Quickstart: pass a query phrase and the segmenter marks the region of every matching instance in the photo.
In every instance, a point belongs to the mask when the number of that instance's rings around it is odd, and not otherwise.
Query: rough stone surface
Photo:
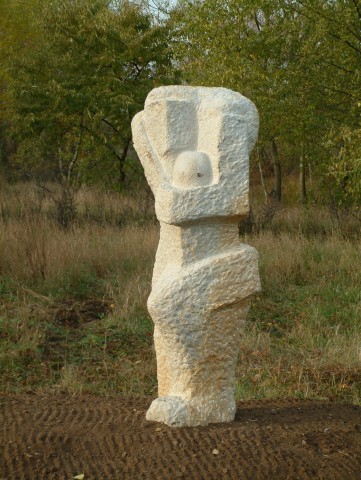
[[[148,300],[148,308],[155,325],[154,338],[157,357],[158,389],[159,398],[155,399],[147,413],[147,419],[166,423],[171,426],[192,426],[233,420],[236,409],[234,398],[235,369],[241,332],[249,308],[250,296],[260,289],[256,249],[239,242],[237,224],[248,213],[249,155],[257,136],[258,126],[258,113],[252,102],[238,93],[222,88],[170,86],[154,89],[147,97],[144,110],[136,115],[132,123],[134,145],[144,168],[146,177],[154,193],[157,218],[160,222],[160,239],[154,268],[151,294]]]

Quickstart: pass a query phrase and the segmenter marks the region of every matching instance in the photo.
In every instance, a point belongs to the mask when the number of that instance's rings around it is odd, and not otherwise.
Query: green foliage
[[[172,15],[176,55],[184,78],[188,83],[232,88],[251,98],[259,109],[261,123],[257,161],[271,155],[264,155],[270,143],[276,142],[284,164],[295,168],[301,157],[303,169],[306,163],[311,164],[328,179],[326,190],[335,190],[340,179],[331,172],[342,168],[344,149],[340,152],[340,140],[332,132],[348,131],[352,140],[347,152],[347,163],[353,171],[359,162],[358,147],[360,143],[360,135],[354,133],[360,126],[359,110],[361,86],[360,64],[361,60],[360,9],[353,0],[325,2],[321,0],[295,1],[212,0],[205,2],[198,0],[191,2],[181,0]],[[358,200],[353,188],[348,190],[349,199],[356,205]],[[356,181],[357,171],[352,175]]]
[[[4,1],[0,0],[0,60],[1,64],[0,75],[0,174],[4,174],[8,173],[9,165],[14,156],[16,149],[16,144],[10,139],[10,132],[13,121],[12,111],[13,107],[13,99],[11,94],[12,80],[10,73],[10,67],[12,63],[18,56],[23,55],[25,51],[29,54],[36,43],[38,39],[38,32],[37,23],[39,0],[30,0],[27,5],[32,14],[28,15],[20,15],[25,3],[19,0]]]
[[[331,2],[314,0],[306,2],[296,2],[296,9],[312,27],[313,33],[307,45],[307,50],[311,64],[311,72],[314,78],[313,84],[318,93],[317,112],[319,118],[318,122],[325,122],[326,128],[322,137],[313,136],[313,141],[323,149],[323,153],[319,152],[322,162],[320,171],[325,175],[327,189],[338,205],[353,206],[360,206],[359,186],[360,182],[360,151],[361,139],[360,132],[361,78],[360,74],[361,56],[361,37],[360,32],[361,12],[358,3],[351,0]]]
[[[355,205],[358,214],[360,213],[361,199],[361,128],[355,129],[348,127],[344,127],[335,132],[331,132],[328,144],[330,147],[336,149],[337,153],[335,161],[331,161],[326,170],[327,178],[333,186],[332,192],[334,200],[338,206],[347,207]]]
[[[241,0],[178,1],[168,19],[165,1],[155,10],[146,6],[147,2],[97,0],[57,1],[32,0],[25,4],[17,0],[0,4],[0,53],[4,66],[0,74],[1,166],[26,175],[35,174],[39,179],[59,177],[64,185],[100,181],[110,186],[128,184],[130,179],[141,180],[142,172],[131,146],[130,120],[142,107],[147,93],[154,86],[178,82],[178,74],[186,83],[227,87],[241,92],[253,100],[260,111],[261,131],[253,161],[263,163],[266,171],[269,164],[285,170],[305,169],[311,164],[313,174],[322,176],[327,197],[332,196],[337,205],[358,205],[360,125],[361,58],[360,11],[358,4],[352,0],[337,1]]]
[[[279,2],[264,1],[260,2],[246,1],[214,1],[207,2],[195,2],[191,4],[180,3],[180,8],[174,12],[176,35],[179,40],[177,53],[182,64],[185,77],[188,82],[214,86],[219,85],[240,91],[255,102],[261,113],[261,142],[282,138],[289,143],[293,143],[301,128],[301,118],[306,118],[306,105],[311,108],[306,101],[302,102],[300,97],[310,94],[311,86],[299,81],[299,74],[302,69],[299,52],[305,37],[309,35],[310,27],[302,24],[292,11],[282,8]],[[312,112],[308,112],[309,121]]]
[[[301,168],[313,164],[312,173],[324,176],[325,192],[331,193],[337,204],[355,205],[359,203],[358,183],[360,112],[360,9],[354,0],[326,2],[322,0],[292,1],[216,0],[187,2],[180,0],[173,9],[169,21],[163,4],[153,12],[142,2],[91,0],[45,2],[41,0],[33,0],[25,5],[18,0],[1,3],[1,32],[0,54],[5,66],[0,75],[1,128],[0,137],[1,163],[27,175],[31,172],[42,178],[60,176],[63,184],[102,181],[109,185],[124,184],[131,178],[142,178],[139,163],[130,148],[130,119],[142,106],[147,93],[154,86],[176,81],[176,68],[187,83],[229,87],[249,96],[257,105],[261,118],[260,138],[253,161],[282,164],[283,168],[296,169],[301,158]]]
[[[29,55],[28,50],[15,58],[10,69],[13,99],[13,131],[19,145],[17,157],[18,166],[27,170],[47,170],[52,177],[57,170],[62,181],[89,181],[101,178],[110,182],[124,182],[126,174],[125,162],[131,138],[130,122],[135,113],[142,108],[146,94],[154,86],[168,81],[171,69],[166,30],[162,24],[156,24],[150,16],[135,4],[128,2],[111,2],[103,0],[83,0],[76,2],[66,0],[57,2],[44,2],[38,28],[39,39]]]

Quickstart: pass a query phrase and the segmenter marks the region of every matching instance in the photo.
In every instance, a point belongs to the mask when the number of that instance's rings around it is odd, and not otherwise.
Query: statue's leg
[[[184,305],[175,305],[168,311],[161,308],[162,316],[152,311],[155,324],[155,343],[157,358],[159,397],[152,404],[147,414],[147,419],[163,422],[169,425],[199,425],[233,420],[235,413],[234,389],[235,373],[240,337],[249,306],[249,301],[245,300],[235,304],[223,306],[216,310],[197,309],[193,304],[193,313],[187,317],[190,310]]]
[[[169,394],[170,383],[169,362],[169,354],[166,347],[166,342],[162,335],[160,330],[156,324],[154,330],[154,342],[156,354],[157,368],[158,394],[159,397],[166,396]]]

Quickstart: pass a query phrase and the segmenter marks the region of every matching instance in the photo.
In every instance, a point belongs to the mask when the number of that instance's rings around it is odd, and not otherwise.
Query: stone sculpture
[[[234,394],[235,370],[242,328],[249,308],[250,296],[260,289],[256,249],[239,242],[238,223],[248,212],[249,154],[256,140],[258,129],[258,113],[253,103],[238,93],[222,88],[169,86],[153,89],[146,98],[144,110],[135,116],[132,123],[133,140],[155,198],[156,215],[160,223],[160,239],[154,267],[151,295],[148,300],[148,308],[155,325],[154,336],[157,360],[158,390],[159,398],[153,401],[147,413],[147,419],[162,422],[171,426],[192,426],[233,421],[236,409]]]

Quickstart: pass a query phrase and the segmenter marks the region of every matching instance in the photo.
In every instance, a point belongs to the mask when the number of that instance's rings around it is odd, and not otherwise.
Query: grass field
[[[0,362],[2,391],[92,392],[101,395],[144,396],[157,394],[155,356],[152,344],[152,324],[146,309],[153,264],[158,238],[158,227],[154,217],[151,198],[143,191],[132,196],[82,189],[77,196],[78,221],[70,230],[60,229],[55,220],[54,205],[47,193],[29,184],[2,185],[0,197]],[[331,215],[327,209],[314,206],[300,207],[280,207],[269,222],[255,233],[244,234],[240,240],[258,248],[263,292],[254,299],[240,347],[236,390],[237,398],[283,397],[328,398],[361,404],[361,248],[359,223],[343,214],[342,223]],[[255,213],[260,217],[265,207],[260,207]]]

